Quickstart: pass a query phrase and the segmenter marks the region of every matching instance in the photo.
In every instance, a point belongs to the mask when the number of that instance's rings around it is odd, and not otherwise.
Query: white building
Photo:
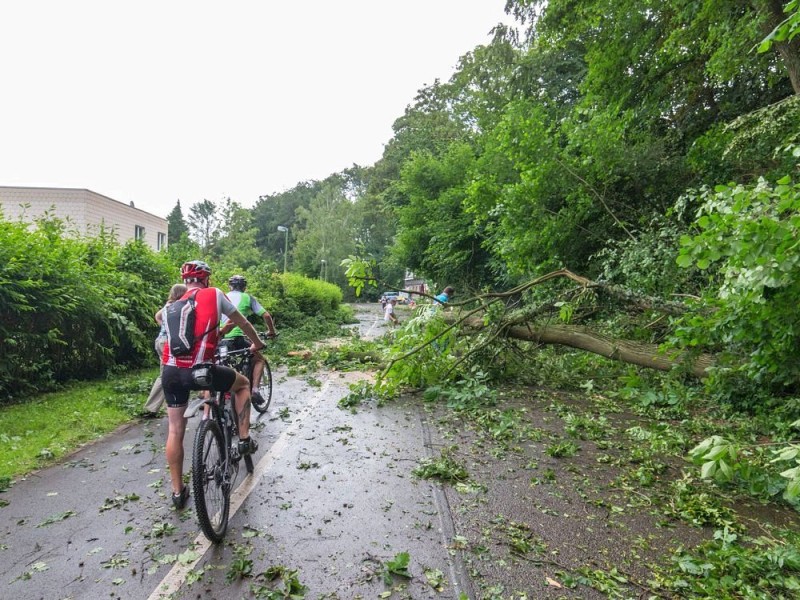
[[[96,235],[102,229],[114,232],[119,243],[123,244],[132,239],[141,240],[156,251],[166,247],[168,227],[167,220],[134,207],[133,202],[126,204],[86,189],[69,188],[16,187],[0,186],[0,214],[5,220],[12,221],[20,220],[31,223],[46,213],[68,222],[68,228],[89,236]]]

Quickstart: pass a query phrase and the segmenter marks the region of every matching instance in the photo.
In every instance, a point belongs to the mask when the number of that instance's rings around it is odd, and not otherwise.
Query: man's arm
[[[258,301],[252,294],[250,297],[250,310],[256,315],[260,315],[264,321],[270,336],[274,336],[276,333],[273,319],[271,315]]]
[[[224,336],[228,333],[235,327],[235,323],[228,318],[226,318],[220,328],[220,335]]]
[[[270,335],[272,336],[276,335],[276,333],[273,319],[271,315],[268,311],[265,311],[262,316],[262,317]]]

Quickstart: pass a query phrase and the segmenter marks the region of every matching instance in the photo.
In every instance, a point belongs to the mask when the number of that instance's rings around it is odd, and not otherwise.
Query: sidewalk
[[[19,600],[120,598],[125,599],[251,597],[250,585],[267,585],[263,572],[280,566],[307,587],[306,598],[374,598],[393,589],[393,598],[457,600],[461,593],[474,598],[463,568],[449,546],[454,530],[444,494],[434,484],[411,477],[410,472],[427,453],[424,442],[430,435],[418,410],[397,404],[354,411],[340,409],[336,402],[349,393],[348,384],[365,376],[357,373],[318,373],[307,381],[277,372],[273,405],[266,416],[252,415],[259,444],[254,475],[247,479],[241,470],[225,543],[215,547],[199,532],[192,501],[182,514],[172,510],[163,448],[166,434],[166,418],[135,423],[77,452],[62,464],[32,474],[5,492],[1,535],[3,596]],[[389,587],[383,579],[386,564],[407,552],[410,579],[392,575]],[[200,416],[190,419],[186,440],[186,468],[190,465],[189,449]],[[228,581],[228,574],[249,563],[251,577]]]

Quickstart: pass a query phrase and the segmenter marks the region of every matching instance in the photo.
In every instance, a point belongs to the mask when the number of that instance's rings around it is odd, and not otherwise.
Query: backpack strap
[[[201,288],[198,288],[193,290],[189,290],[188,295],[194,290],[194,294],[193,294],[187,298],[191,304],[193,310],[195,310],[196,302],[195,296],[198,294]],[[201,339],[207,334],[218,326],[218,322],[209,326],[209,328],[199,335],[194,337],[197,339]]]

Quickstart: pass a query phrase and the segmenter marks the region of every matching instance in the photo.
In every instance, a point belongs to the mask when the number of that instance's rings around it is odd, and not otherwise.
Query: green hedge
[[[340,309],[343,297],[340,288],[333,284],[291,273],[282,274],[269,271],[261,267],[253,267],[238,273],[245,276],[248,282],[247,291],[254,296],[272,315],[278,329],[289,327],[297,327],[311,317],[321,317],[327,320],[341,321]],[[225,272],[215,279],[215,284],[227,291],[227,279],[234,274]],[[257,326],[261,321],[255,321]]]
[[[41,219],[34,228],[20,222],[4,221],[0,215],[0,393],[0,404],[33,393],[55,389],[65,381],[87,379],[105,375],[117,368],[136,367],[154,363],[152,344],[157,331],[153,315],[162,306],[172,284],[178,281],[178,267],[163,253],[156,253],[139,241],[120,246],[112,235],[105,234],[92,238],[82,238],[57,219]],[[227,291],[227,279],[239,272],[248,278],[248,289],[274,317],[279,330],[300,327],[311,321],[342,322],[348,316],[341,306],[342,291],[335,285],[293,274],[277,274],[262,266],[229,273],[226,267],[218,269],[212,264],[212,284]]]
[[[155,331],[153,317],[175,275],[175,269],[138,241],[120,247],[109,234],[84,239],[71,235],[59,219],[38,221],[38,227],[30,229],[25,223],[0,221],[0,389],[3,399],[37,391],[52,389],[64,381],[101,375],[117,365],[140,365],[150,352]]]

